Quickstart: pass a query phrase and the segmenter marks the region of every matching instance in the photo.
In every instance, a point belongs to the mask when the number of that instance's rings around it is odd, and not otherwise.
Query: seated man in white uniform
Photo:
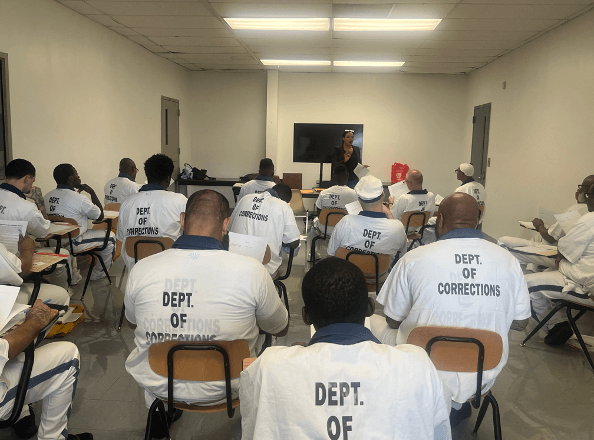
[[[259,170],[259,174],[252,180],[246,183],[241,188],[237,200],[240,201],[245,195],[252,194],[259,194],[263,192],[267,189],[271,188],[277,184],[274,179],[274,165],[272,160],[268,158],[260,160]]]
[[[29,409],[27,404],[42,401],[41,421],[38,430],[35,424],[35,418],[32,412],[24,418],[21,418],[13,428],[18,438],[29,438],[36,434],[39,440],[93,440],[92,434],[84,433],[76,435],[68,434],[67,426],[79,372],[79,351],[73,343],[60,341],[45,345],[35,350],[35,356],[25,401],[25,412]],[[26,314],[24,323],[0,337],[0,420],[8,419],[12,411],[16,392],[24,362],[24,356],[18,356],[51,321],[58,311],[50,309],[39,299]],[[0,310],[0,313],[9,313],[11,310]]]
[[[383,203],[384,193],[382,183],[379,179],[370,174],[360,179],[355,188],[361,206],[363,210],[356,215],[347,215],[338,222],[329,241],[327,252],[329,256],[334,256],[339,247],[368,253],[387,254],[393,260],[399,252],[400,258],[406,250],[406,237],[402,223],[398,220],[393,219],[390,211]],[[380,280],[382,275],[385,277],[386,273],[380,275]]]
[[[480,183],[474,180],[473,176],[474,172],[474,166],[468,163],[462,163],[456,171],[458,180],[462,182],[462,185],[455,189],[454,193],[465,193],[470,195],[475,198],[479,206],[483,208],[483,211],[479,221],[479,230],[482,224],[485,213],[485,203],[487,195],[484,186]]]
[[[184,235],[177,239],[173,248],[144,259],[134,266],[128,280],[124,299],[127,320],[135,330],[135,348],[126,361],[126,369],[145,390],[146,403],[148,408],[156,396],[167,397],[167,378],[159,376],[151,370],[148,359],[148,349],[151,344],[168,340],[196,341],[245,339],[253,357],[257,352],[256,342],[260,329],[277,336],[285,336],[289,325],[288,314],[277,293],[271,277],[261,263],[252,258],[223,250],[221,242],[229,226],[229,206],[226,198],[215,191],[203,190],[192,194],[181,218]],[[225,382],[175,383],[174,399],[188,403],[217,404],[225,399]],[[164,436],[164,428],[157,423],[158,433],[153,437]],[[233,384],[233,391],[236,396],[239,383],[237,379]]]
[[[14,159],[5,168],[6,182],[0,185],[0,220],[21,221],[27,222],[27,233],[36,238],[44,238],[49,234],[50,222],[45,219],[35,204],[27,200],[24,193],[29,193],[35,180],[36,172],[35,168],[29,161],[22,159]],[[52,274],[46,277],[47,281],[68,290],[67,272],[64,264],[58,264]],[[37,251],[47,253],[55,253],[55,247],[39,247]],[[63,255],[68,255],[68,250],[60,250]]]
[[[374,303],[368,297],[365,277],[359,268],[350,262],[335,258],[329,258],[314,266],[303,278],[302,287],[304,323],[315,326],[316,332],[307,346],[270,347],[240,375],[240,395],[242,423],[242,439],[285,439],[298,440],[332,438],[380,439],[397,438],[413,438],[417,440],[451,439],[447,407],[441,382],[435,368],[422,348],[410,345],[394,347],[382,344],[363,325],[365,318],[373,313]]]
[[[187,200],[184,195],[167,191],[174,166],[172,159],[163,154],[155,154],[148,159],[143,166],[149,183],[142,186],[137,194],[132,195],[125,200],[120,207],[117,234],[117,240],[122,242],[125,250],[125,239],[131,236],[166,237],[176,240],[182,233],[180,221],[180,214],[184,212]],[[124,262],[130,270],[134,264],[134,258],[129,256],[126,252],[122,252]]]
[[[378,302],[384,306],[385,318],[378,315],[371,317],[371,330],[381,342],[391,344],[405,344],[412,329],[422,326],[449,326],[491,330],[500,334],[503,341],[502,359],[496,368],[483,372],[483,393],[490,388],[507,361],[509,349],[508,334],[510,329],[521,331],[526,327],[531,312],[527,288],[519,263],[510,253],[483,238],[483,233],[475,229],[478,223],[478,204],[470,195],[455,193],[441,202],[437,217],[438,241],[408,252],[397,264],[388,277],[378,297]],[[450,394],[453,408],[457,410],[464,404],[461,414],[457,412],[452,421],[453,426],[462,419],[470,415],[471,409],[467,401],[476,391],[476,373],[453,373],[440,371],[446,392]]]
[[[355,191],[347,185],[349,174],[348,170],[344,164],[339,164],[334,167],[332,177],[335,185],[320,192],[316,202],[317,214],[319,215],[322,209],[345,209],[346,205],[359,199]],[[320,224],[317,216],[313,221],[313,225],[310,231],[310,240],[317,235],[323,235],[325,229],[328,237],[331,235],[335,227],[331,226],[326,227],[324,224]],[[320,259],[320,254],[316,251],[316,259]]]
[[[271,252],[271,261],[264,266],[274,278],[282,262],[281,249],[289,247],[295,249],[299,246],[300,236],[293,211],[289,205],[292,195],[290,187],[285,184],[279,184],[259,194],[248,194],[237,204],[231,217],[230,231],[241,234],[268,238],[268,242]]]
[[[564,299],[594,307],[594,301],[590,295],[594,295],[594,184],[584,193],[587,198],[587,205],[589,212],[580,218],[564,237],[558,241],[558,255],[556,261],[557,270],[530,274],[526,276],[533,312],[533,317],[540,322],[551,310],[554,306],[550,299]],[[567,318],[565,311],[561,310],[551,317],[544,327],[547,334],[544,340],[549,345],[562,345],[572,336],[573,332]]]
[[[532,222],[534,227],[539,234],[529,240],[520,238],[506,236],[499,238],[498,244],[511,251],[516,258],[532,272],[538,271],[538,267],[555,268],[555,259],[530,252],[523,251],[521,248],[527,246],[554,245],[566,234],[558,221],[547,228],[542,219],[536,218]],[[590,186],[594,184],[594,174],[586,177],[578,188],[575,194],[575,198],[577,203],[572,205],[563,212],[567,213],[575,211],[582,215],[587,213],[586,199],[584,194]]]
[[[71,240],[75,253],[102,246],[106,234],[105,230],[88,230],[88,220],[103,220],[103,207],[95,192],[89,185],[83,184],[75,168],[70,164],[60,164],[54,169],[53,176],[57,184],[57,188],[47,193],[44,198],[49,216],[65,217],[74,219],[80,227],[80,234]],[[107,270],[111,267],[113,257],[115,249],[115,236],[111,231],[106,248],[98,253],[102,258]],[[98,280],[106,276],[100,264],[96,263],[90,280]],[[84,191],[90,195],[91,199],[79,193]],[[68,240],[66,239],[62,246],[69,248]]]
[[[138,170],[133,160],[129,158],[124,158],[120,161],[119,168],[119,175],[115,178],[107,182],[104,188],[105,199],[104,203],[122,203],[130,196],[137,193],[140,187],[135,181]]]
[[[408,171],[405,179],[405,183],[410,192],[403,195],[396,200],[391,196],[389,201],[392,205],[390,209],[394,218],[400,220],[402,216],[405,212],[415,211],[426,212],[430,212],[430,218],[435,208],[435,195],[423,188],[423,176],[421,172],[413,169]]]

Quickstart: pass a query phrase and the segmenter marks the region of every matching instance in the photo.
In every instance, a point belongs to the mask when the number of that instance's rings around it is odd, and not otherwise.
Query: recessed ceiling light
[[[434,30],[437,25],[441,22],[441,19],[366,19],[344,18],[333,18],[333,30],[336,31],[421,31]]]
[[[383,62],[361,61],[334,61],[332,65],[339,67],[398,67],[402,66],[405,62]]]
[[[310,31],[329,31],[329,18],[224,18],[232,29],[265,30],[287,30]]]
[[[332,61],[308,60],[264,60],[264,59],[260,61],[265,65],[282,66],[330,66]]]

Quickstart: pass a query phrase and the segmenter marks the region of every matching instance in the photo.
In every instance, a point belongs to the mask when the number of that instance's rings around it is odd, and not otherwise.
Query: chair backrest
[[[169,341],[153,344],[149,348],[149,364],[152,370],[157,374],[164,377],[168,377],[168,364],[167,360],[170,349],[177,345],[210,346],[219,346],[226,352],[229,358],[231,379],[239,377],[242,370],[243,359],[250,357],[249,347],[245,340],[235,340],[233,341],[207,341],[199,342]],[[174,361],[173,379],[191,381],[210,381],[225,380],[223,356],[213,349],[196,351],[190,350],[182,350],[175,352]]]
[[[427,224],[431,214],[431,212],[425,211],[407,211],[402,214],[401,221],[405,227],[405,231],[408,232],[408,228],[411,227],[417,228]]]
[[[477,372],[479,353],[479,349],[477,345],[468,341],[455,342],[451,341],[435,341],[428,347],[431,340],[438,337],[459,338],[465,339],[472,338],[481,342],[484,347],[484,355],[483,370],[489,370],[495,368],[501,360],[503,349],[503,342],[501,336],[497,333],[489,330],[439,326],[427,326],[414,328],[409,335],[407,343],[415,345],[426,349],[436,369],[444,371],[463,372]]]
[[[125,250],[127,255],[137,261],[165,250],[171,248],[174,242],[173,239],[166,237],[131,236],[126,238],[125,243]],[[136,256],[135,253],[135,247],[136,249]]]
[[[376,260],[374,256],[377,256],[377,269],[379,274],[389,269],[390,261],[390,256],[386,254],[373,254],[359,253],[348,255],[350,253],[355,251],[340,247],[339,247],[336,252],[335,256],[339,258],[348,260],[360,268],[364,274],[368,277],[371,275],[375,276],[376,268]]]
[[[72,219],[72,218],[56,216],[49,215],[48,218],[49,221],[54,222],[68,223],[74,226],[79,226],[76,220]],[[73,238],[79,235],[80,231],[80,229],[78,229],[71,232],[70,231],[70,236]],[[67,237],[69,233],[66,233],[61,235],[61,237]]]
[[[302,195],[299,189],[292,189],[292,197],[289,204],[295,214],[299,214],[304,212],[305,210]]]
[[[107,203],[109,204],[105,204],[103,208],[108,211],[117,211],[119,212],[121,204],[122,203]]]
[[[267,244],[265,253],[263,259],[262,264],[265,265],[269,263],[271,259],[271,250],[269,245]]]
[[[283,177],[282,181],[283,183],[288,185],[291,189],[298,189],[298,190],[302,189],[302,173],[283,173]]]
[[[334,227],[344,216],[349,213],[344,209],[330,208],[325,208],[327,209],[322,209],[318,217],[319,225],[323,226],[325,225]],[[322,227],[321,230],[325,230]]]

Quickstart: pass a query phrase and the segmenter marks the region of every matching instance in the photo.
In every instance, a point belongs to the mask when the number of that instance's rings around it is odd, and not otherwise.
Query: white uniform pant
[[[85,251],[95,247],[101,247],[105,239],[106,230],[88,230],[74,239],[73,240],[73,244],[74,252],[77,253]],[[97,252],[103,260],[107,269],[111,267],[115,250],[115,236],[112,231],[109,236],[108,244],[104,250]],[[99,262],[97,260],[94,270],[94,274],[98,274],[102,272],[102,268]],[[69,245],[66,241],[63,247],[69,248]]]
[[[557,271],[548,271],[539,273],[529,274],[525,276],[531,300],[532,316],[540,322],[554,308],[555,304],[551,299],[565,299],[574,302],[591,306],[594,306],[594,301],[588,297],[587,293],[562,291],[568,284],[573,282]],[[547,332],[555,325],[562,322],[567,321],[566,310],[561,310],[554,314],[550,319],[543,327]]]
[[[62,341],[49,344],[35,350],[35,358],[25,400],[26,404],[42,400],[41,419],[38,432],[38,440],[45,440],[68,439],[67,423],[71,412],[71,404],[73,399],[79,372],[79,352],[74,344]],[[7,391],[0,404],[0,419],[6,419],[11,413],[24,360],[24,353],[21,353],[17,358],[10,361],[5,365],[2,374],[8,383],[8,390],[0,384],[0,392]]]
[[[532,264],[549,268],[555,268],[555,257],[548,257],[536,254],[524,252],[520,250],[515,250],[514,248],[526,246],[537,246],[547,244],[539,241],[538,241],[506,236],[499,238],[497,244],[509,250],[516,259],[523,265]]]
[[[50,300],[49,303],[51,304],[63,306],[68,306],[70,301],[70,297],[67,291],[60,287],[48,284],[41,284],[37,298],[43,301]],[[33,283],[25,283],[20,286],[20,290],[16,301],[21,304],[27,304],[29,300],[34,287]]]

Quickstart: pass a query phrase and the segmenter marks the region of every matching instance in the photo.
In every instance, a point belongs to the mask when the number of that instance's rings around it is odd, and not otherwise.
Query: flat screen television
[[[342,136],[345,130],[352,130],[354,133],[354,138],[353,145],[360,148],[362,157],[363,143],[363,124],[333,124],[311,123],[294,123],[293,162],[308,163],[331,163],[332,152],[334,147],[342,144]]]

